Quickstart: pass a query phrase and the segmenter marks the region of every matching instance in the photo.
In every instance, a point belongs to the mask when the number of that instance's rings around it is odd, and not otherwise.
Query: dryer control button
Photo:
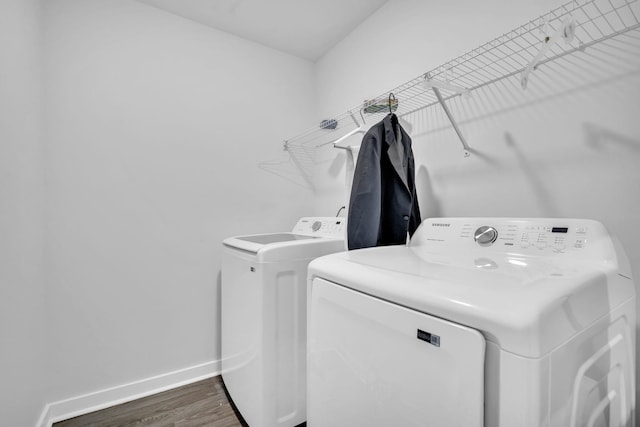
[[[498,234],[497,230],[495,228],[488,226],[482,226],[477,229],[474,234],[474,239],[479,245],[484,246],[488,246],[492,244],[497,240]]]
[[[315,221],[312,225],[312,229],[314,232],[319,230],[321,228],[322,224],[320,221]]]

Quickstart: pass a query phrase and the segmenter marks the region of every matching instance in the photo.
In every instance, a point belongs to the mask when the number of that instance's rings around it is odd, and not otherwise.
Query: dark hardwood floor
[[[209,379],[119,405],[53,424],[53,427],[188,427],[241,427],[246,425],[236,413],[225,392],[221,377],[217,376]]]

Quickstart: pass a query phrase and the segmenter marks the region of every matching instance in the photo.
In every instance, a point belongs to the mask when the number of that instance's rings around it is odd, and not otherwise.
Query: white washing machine
[[[318,258],[310,264],[308,280],[308,391],[307,414],[309,427],[348,426],[536,427],[633,426],[635,406],[635,350],[636,296],[629,265],[621,247],[599,222],[589,220],[551,219],[443,218],[424,220],[408,246],[389,246],[351,251]]]
[[[306,280],[308,263],[316,257],[344,250],[344,219],[338,217],[300,218],[292,232],[242,236],[225,239],[222,267],[221,302],[221,367],[223,380],[229,395],[246,422],[252,427],[293,427],[306,421]]]

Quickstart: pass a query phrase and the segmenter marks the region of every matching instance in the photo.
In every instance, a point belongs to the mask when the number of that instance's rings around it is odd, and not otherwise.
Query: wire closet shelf
[[[576,52],[582,51],[600,42],[640,28],[640,3],[636,0],[595,0],[579,1],[575,0],[564,4],[537,19],[533,20],[411,80],[330,119],[291,138],[284,141],[284,149],[290,153],[294,161],[301,155],[307,160],[315,150],[331,143],[337,148],[346,148],[339,144],[352,135],[365,132],[368,124],[375,123],[392,110],[400,118],[440,103],[462,143],[465,155],[469,155],[469,148],[453,117],[447,109],[446,101],[457,96],[466,96],[475,90],[513,76],[518,76],[524,91],[530,80],[536,78],[535,71],[538,66]]]

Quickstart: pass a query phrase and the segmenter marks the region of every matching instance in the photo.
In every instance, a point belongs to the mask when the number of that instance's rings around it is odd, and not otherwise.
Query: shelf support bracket
[[[538,66],[544,57],[554,44],[559,42],[562,39],[567,44],[571,43],[575,37],[576,23],[575,19],[572,17],[567,17],[562,23],[552,36],[546,36],[543,41],[543,45],[534,58],[522,72],[520,77],[522,89],[526,89],[528,85],[530,75]]]
[[[334,148],[343,149],[347,149],[349,148],[344,146],[338,145],[343,141],[347,139],[353,135],[359,133],[364,133],[364,119],[362,124],[359,122],[354,115],[353,111],[350,111],[349,114],[354,123],[356,128],[346,134],[335,140],[320,144],[315,147],[318,148],[332,143]]]
[[[359,133],[365,133],[365,132],[361,125],[360,127],[356,128],[333,142],[333,146],[334,148],[343,149],[348,149],[348,147],[346,146],[339,145],[341,142],[347,139],[353,135]]]
[[[427,75],[424,81],[424,85],[425,89],[431,89],[434,93],[438,101],[443,109],[460,140],[463,147],[465,157],[470,157],[470,149],[461,131],[460,130],[456,121],[445,102],[445,101],[440,92],[440,88],[456,92],[460,94],[469,95],[469,91],[466,89],[452,85],[447,82],[440,82],[432,79]]]

